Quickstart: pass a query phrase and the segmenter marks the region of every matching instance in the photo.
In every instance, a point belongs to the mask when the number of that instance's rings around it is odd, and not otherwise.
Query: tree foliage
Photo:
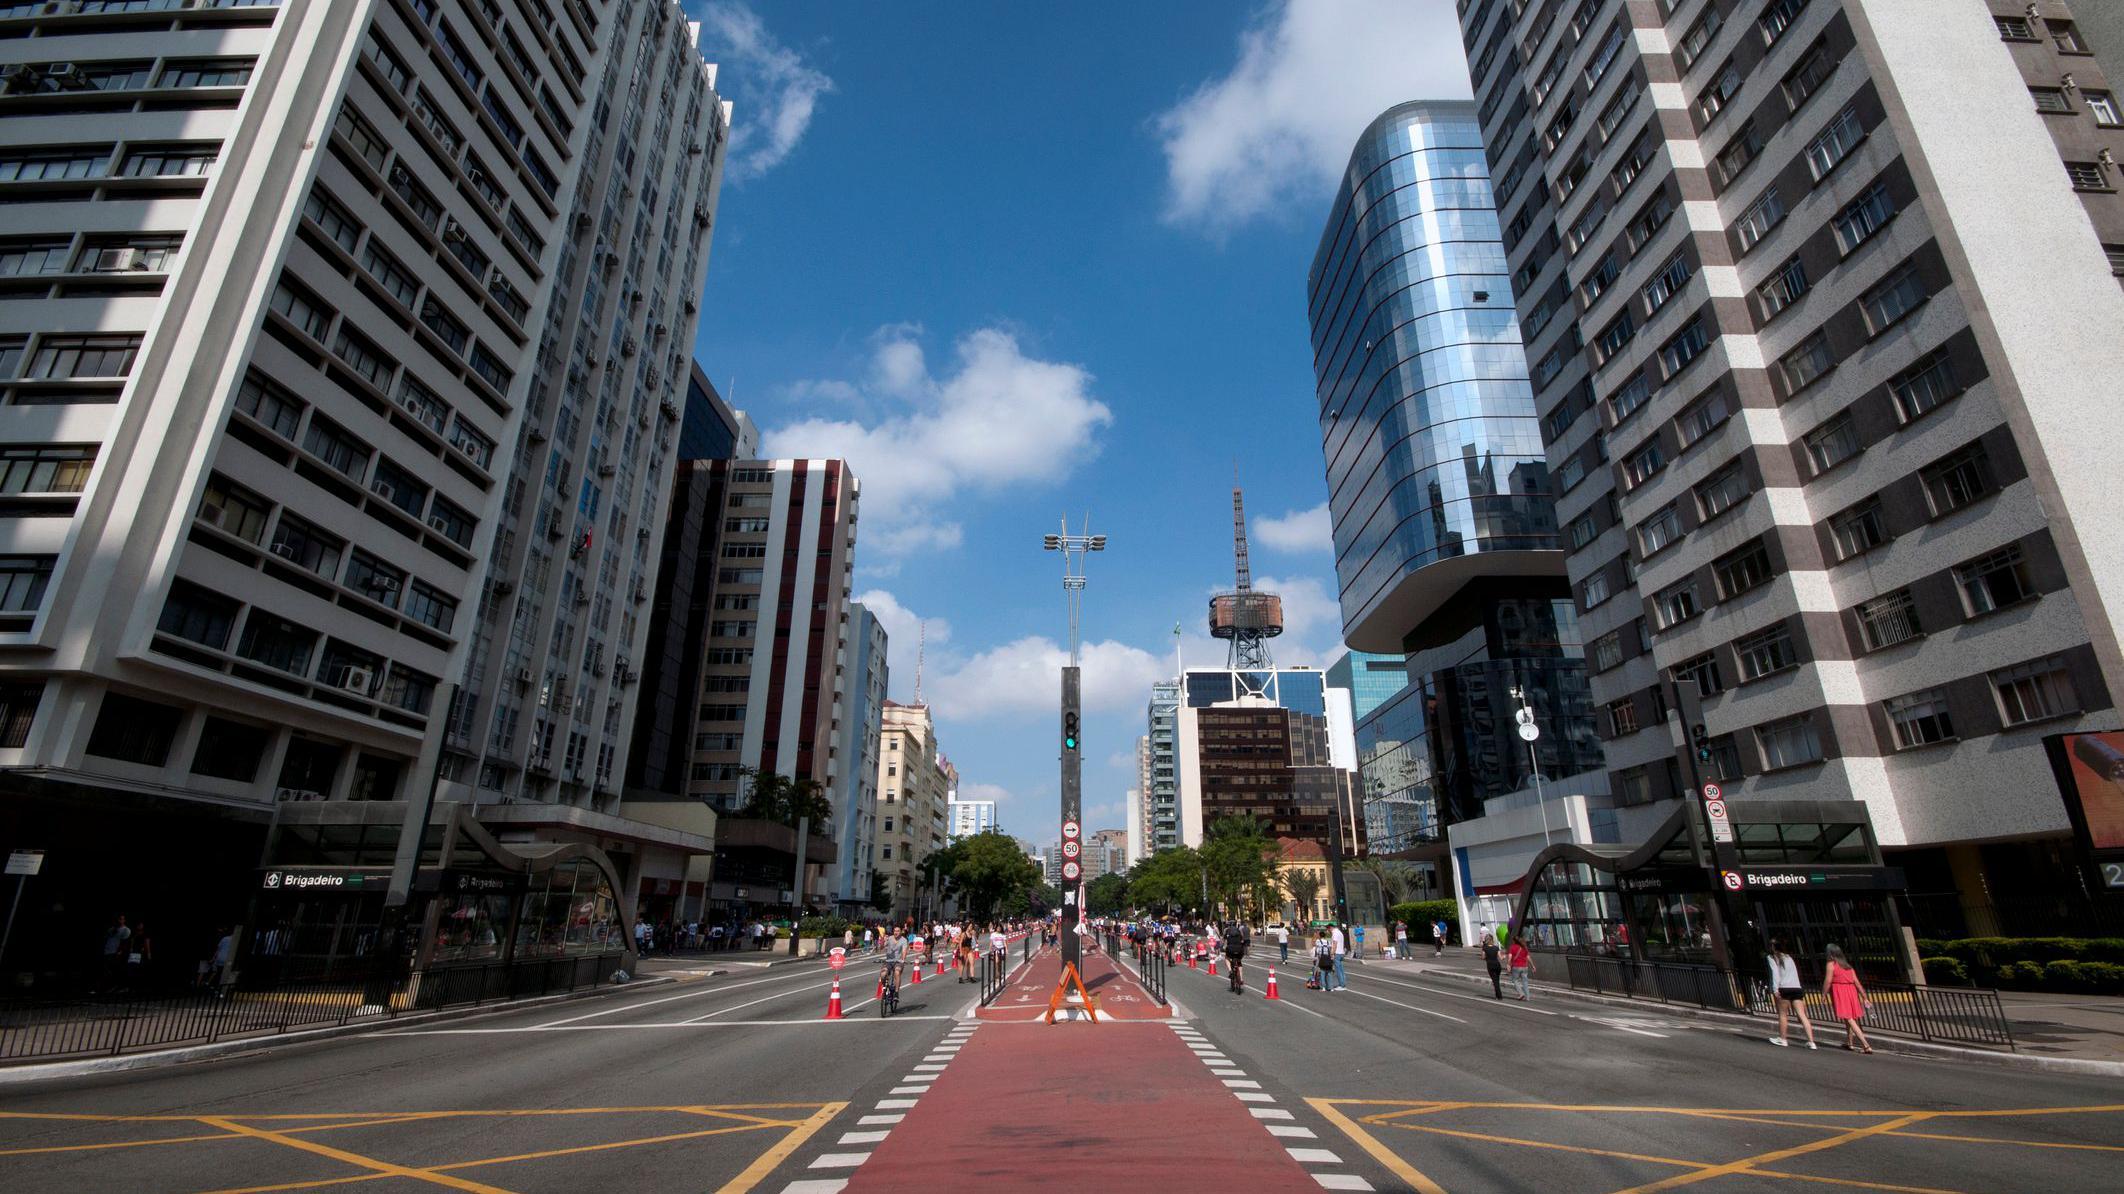
[[[1128,875],[1128,890],[1131,900],[1139,907],[1154,908],[1167,913],[1199,907],[1203,875],[1201,856],[1194,848],[1184,846],[1158,852],[1139,861]]]
[[[810,832],[822,833],[830,822],[832,813],[831,804],[822,786],[810,778],[794,778],[769,771],[743,767],[740,772],[747,785],[747,799],[737,816],[746,819],[758,819],[796,828],[801,818],[810,817]]]
[[[1309,922],[1317,913],[1319,895],[1323,886],[1320,876],[1311,870],[1303,869],[1292,869],[1283,875],[1283,887],[1296,905],[1296,919],[1301,923]]]
[[[1273,890],[1277,848],[1255,819],[1248,817],[1223,817],[1211,825],[1200,853],[1212,898],[1222,902],[1228,910],[1236,911],[1241,905],[1243,897]]]
[[[960,896],[962,906],[972,919],[984,919],[1001,912],[1014,915],[1027,909],[1043,885],[1040,871],[1021,850],[1015,840],[995,829],[960,839],[931,855],[937,876],[944,877]]]
[[[1097,915],[1115,914],[1125,911],[1129,905],[1130,885],[1127,876],[1117,873],[1109,873],[1092,880],[1086,887],[1085,898],[1088,912]]]

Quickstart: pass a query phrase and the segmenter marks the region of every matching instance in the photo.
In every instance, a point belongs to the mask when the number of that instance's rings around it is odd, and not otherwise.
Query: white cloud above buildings
[[[959,546],[964,530],[950,514],[951,501],[965,495],[1060,481],[1099,451],[1098,433],[1114,421],[1111,409],[1092,394],[1093,376],[1080,365],[1028,356],[1015,333],[993,325],[961,335],[941,372],[929,362],[919,326],[891,325],[873,335],[862,378],[831,389],[838,396],[861,395],[867,418],[813,416],[766,432],[763,443],[767,457],[845,458],[863,485],[864,555],[873,560]]]
[[[1332,549],[1332,527],[1328,504],[1324,502],[1309,509],[1289,512],[1281,516],[1255,520],[1250,528],[1249,539],[1272,549],[1285,552],[1328,551]]]
[[[704,31],[702,52],[719,66],[717,85],[724,97],[733,97],[734,109],[728,170],[729,177],[739,181],[763,175],[790,157],[809,128],[821,97],[835,90],[831,79],[773,36],[757,13],[739,0],[715,0],[701,8],[699,15]]]
[[[1299,203],[1320,204],[1367,123],[1395,103],[1422,98],[1466,98],[1470,92],[1463,52],[1451,0],[1277,0],[1241,35],[1238,59],[1227,74],[1208,81],[1152,121],[1167,160],[1168,188],[1165,216],[1169,223],[1221,232]]]

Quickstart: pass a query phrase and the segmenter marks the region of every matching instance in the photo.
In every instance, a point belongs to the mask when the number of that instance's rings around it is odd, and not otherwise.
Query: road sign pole
[[[1081,672],[1077,666],[1071,665],[1062,669],[1061,707],[1064,739],[1061,751],[1060,792],[1062,842],[1076,841],[1081,831],[1081,751],[1077,736],[1080,731]],[[1073,858],[1065,858],[1061,886],[1064,898],[1058,925],[1063,963],[1081,968],[1081,947],[1076,931],[1080,916],[1077,877],[1082,868]]]

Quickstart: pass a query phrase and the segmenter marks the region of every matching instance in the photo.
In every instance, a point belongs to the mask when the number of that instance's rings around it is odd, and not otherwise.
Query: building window
[[[2003,40],[2035,40],[2030,22],[2026,18],[2015,16],[1994,16],[1994,22]]]
[[[1680,441],[1685,448],[1699,442],[1725,423],[1732,413],[1732,397],[1725,389],[1717,389],[1699,398],[1677,416],[1675,422]]]
[[[141,342],[140,335],[47,335],[40,338],[27,375],[32,380],[122,379],[129,375]]]
[[[354,372],[379,390],[388,393],[391,379],[397,368],[397,363],[379,348],[365,338],[353,332],[343,324],[333,347],[333,353]]]
[[[1694,683],[1701,698],[1707,699],[1718,695],[1725,690],[1720,670],[1715,655],[1707,652],[1684,661],[1674,668],[1674,677],[1677,683]]]
[[[0,182],[77,180],[100,177],[104,174],[110,159],[110,150],[106,148],[81,148],[73,149],[36,150],[0,152]]]
[[[2080,191],[2107,191],[2111,189],[2104,166],[2096,161],[2068,161],[2064,163],[2073,188]]]
[[[1815,180],[1820,180],[1832,171],[1863,140],[1865,133],[1854,107],[1847,107],[1806,147],[1803,155]]]
[[[1649,381],[1641,374],[1636,374],[1609,399],[1614,423],[1618,425],[1627,419],[1649,399],[1650,393]]]
[[[359,238],[361,225],[319,185],[313,189],[305,202],[304,215],[344,250],[352,252]]]
[[[92,445],[27,445],[0,448],[0,494],[54,494],[83,492],[98,450]]]
[[[1697,616],[1702,610],[1695,582],[1693,578],[1660,592],[1655,603],[1662,630],[1669,629]]]
[[[1955,738],[1945,688],[1932,688],[1888,699],[1883,706],[1892,727],[1895,744],[1898,749],[1909,749]]]
[[[1700,315],[1691,320],[1681,331],[1661,348],[1659,356],[1666,377],[1671,378],[1685,368],[1708,348],[1709,340]]]
[[[0,613],[35,613],[40,606],[55,564],[56,556],[0,556]]]
[[[1679,66],[1685,71],[1700,57],[1722,24],[1723,14],[1716,5],[1706,6],[1704,13],[1676,43],[1675,54]]]
[[[1640,727],[1634,702],[1629,697],[1608,704],[1605,708],[1610,726],[1610,738],[1619,738],[1638,732]]]
[[[1638,530],[1641,554],[1648,558],[1678,540],[1683,532],[1677,504],[1671,502],[1649,518]]]
[[[1697,486],[1695,492],[1702,511],[1701,521],[1707,521],[1741,503],[1748,495],[1747,484],[1737,461],[1721,468]]]
[[[218,155],[218,149],[210,146],[169,146],[132,149],[123,163],[121,172],[124,176],[137,178],[202,177],[209,173]]]
[[[429,526],[460,547],[470,548],[477,521],[468,513],[447,499],[437,495],[430,505],[426,520]]]
[[[233,87],[245,85],[251,77],[253,60],[247,59],[230,60],[193,60],[167,63],[164,67],[157,86],[168,88]]]
[[[1697,103],[1697,111],[1701,122],[1707,123],[1721,111],[1741,86],[1742,75],[1737,63],[1731,60],[1725,63],[1699,96]]]
[[[1734,134],[1716,159],[1721,187],[1729,186],[1760,154],[1766,139],[1752,119],[1743,124]]]
[[[387,457],[378,456],[369,486],[371,491],[402,512],[416,519],[420,518],[429,492],[428,487]]]
[[[1820,761],[1823,757],[1821,744],[1811,715],[1805,714],[1762,725],[1756,731],[1767,771]]]
[[[1883,183],[1875,183],[1863,195],[1840,211],[1832,220],[1832,226],[1840,251],[1846,256],[1869,239],[1896,214],[1896,209]]]
[[[147,766],[163,767],[181,719],[181,711],[173,707],[112,692],[106,692],[85,750],[89,754]]]
[[[1634,336],[1636,329],[1633,310],[1626,308],[1596,337],[1597,361],[1603,364],[1614,358]]]
[[[1701,763],[1702,773],[1706,778],[1721,781],[1737,781],[1743,777],[1738,748],[1731,734],[1710,740],[1709,747],[1710,757]]]
[[[1805,449],[1817,475],[1825,473],[1858,454],[1862,450],[1855,425],[1848,411],[1834,416],[1804,437]]]
[[[385,606],[394,609],[398,608],[407,575],[404,571],[387,564],[357,547],[351,552],[343,583],[348,587]]]
[[[1838,63],[1830,57],[1825,45],[1818,43],[1805,52],[1799,63],[1785,78],[1783,86],[1789,106],[1795,111],[1829,79]]]
[[[399,664],[392,664],[378,697],[384,704],[415,714],[426,714],[431,705],[436,682],[433,678],[411,670]]]
[[[426,584],[415,581],[408,590],[404,610],[408,617],[443,633],[451,632],[458,602]]]
[[[1759,539],[1714,562],[1713,570],[1723,599],[1731,599],[1768,582],[1773,575],[1772,566],[1765,543]]]
[[[1622,661],[1622,651],[1619,633],[1611,632],[1594,640],[1588,646],[1588,655],[1590,666],[1595,672],[1604,671],[1620,665]]]
[[[278,386],[255,375],[246,375],[236,399],[237,408],[292,443],[306,405]]]
[[[271,509],[267,500],[229,481],[215,473],[209,479],[204,489],[197,519],[245,541],[256,544],[261,542]]]
[[[2120,110],[2113,94],[2109,91],[2083,90],[2081,94],[2082,100],[2097,126],[2107,128],[2124,127],[2124,119],[2120,119]]]
[[[1609,577],[1605,570],[1595,572],[1585,580],[1582,586],[1581,602],[1584,609],[1590,610],[1606,602],[1611,595]]]
[[[1997,696],[2006,726],[2022,725],[2079,711],[2080,704],[2069,671],[2062,656],[2052,656],[1991,673],[1989,678]]]
[[[275,528],[271,551],[276,556],[328,579],[335,579],[344,548],[343,542],[284,511]]]
[[[182,580],[174,583],[157,624],[157,630],[217,650],[226,650],[240,606],[238,602]]]
[[[451,446],[482,470],[490,468],[495,445],[495,441],[468,423],[461,414],[454,419],[449,436]]]
[[[281,315],[311,339],[321,341],[330,322],[330,314],[320,301],[300,287],[283,278],[276,288],[269,305],[271,309]]]
[[[0,683],[0,749],[18,749],[25,745],[44,691],[44,682],[40,680],[29,682],[12,682]]]
[[[1765,190],[1761,197],[1742,214],[1735,226],[1742,252],[1747,252],[1785,217],[1785,209],[1777,188],[1773,185]]]
[[[1774,45],[1797,19],[1808,0],[1770,0],[1758,18],[1758,26],[1762,34],[1765,46]]]
[[[1860,299],[1860,305],[1866,316],[1871,334],[1878,336],[1923,303],[1928,296],[1923,280],[1919,277],[1915,265],[1906,262]]]
[[[1655,313],[1665,305],[1688,281],[1693,276],[1694,266],[1685,255],[1678,251],[1642,291],[1648,315]]]
[[[66,272],[73,241],[71,237],[11,239],[0,245],[0,276],[17,277],[55,275]]]
[[[2107,261],[2114,275],[2124,277],[2124,245],[2106,244],[2103,247]],[[4,371],[0,371],[0,378],[7,375]]]
[[[2084,54],[2089,52],[2085,43],[2078,33],[2074,21],[2046,18],[2044,23],[2057,51],[2064,54]]]
[[[1779,360],[1778,366],[1785,382],[1788,393],[1796,393],[1810,385],[1829,371],[1835,364],[1826,331],[1817,330]]]
[[[1967,506],[1990,494],[1995,489],[1988,457],[1981,443],[1974,443],[1919,471],[1933,517],[1937,518]]]
[[[359,484],[365,477],[371,450],[368,445],[356,439],[328,420],[321,417],[311,420],[303,445],[305,450],[339,473]]]
[[[200,739],[191,768],[192,773],[244,783],[252,782],[271,739],[271,733],[268,729],[209,715],[204,721]]]
[[[1956,567],[1954,573],[1967,613],[1972,617],[1992,612],[2037,596],[2023,553],[2017,543],[1982,556]]]
[[[362,255],[362,268],[389,294],[400,303],[411,309],[420,288],[412,275],[393,257],[372,240]]]
[[[1656,435],[1632,454],[1624,463],[1625,478],[1633,488],[1644,484],[1663,469],[1665,462],[1664,449]]]
[[[1758,289],[1758,298],[1765,319],[1776,316],[1804,295],[1811,287],[1801,258],[1794,256]]]
[[[1887,541],[1879,499],[1870,497],[1857,505],[1831,517],[1829,524],[1838,553],[1838,561],[1851,559]]]
[[[1859,604],[1855,610],[1864,644],[1869,651],[1877,651],[1916,638],[1923,633],[1915,611],[1914,600],[1908,589],[1901,589]]]
[[[2073,110],[2063,90],[2057,87],[2044,87],[2032,86],[2028,88],[2036,110],[2040,113],[2055,114],[2070,114]]]
[[[1909,367],[1890,378],[1888,388],[1901,418],[1907,423],[1937,407],[1958,393],[1947,352],[1943,347],[1927,355]]]
[[[1797,659],[1789,629],[1781,624],[1769,629],[1737,639],[1734,644],[1740,675],[1744,682],[1762,678],[1797,665]]]

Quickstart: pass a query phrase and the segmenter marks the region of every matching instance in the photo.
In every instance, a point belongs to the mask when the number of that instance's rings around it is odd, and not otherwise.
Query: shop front
[[[1697,804],[1683,804],[1637,847],[1568,844],[1544,849],[1529,869],[1511,928],[1536,951],[1569,957],[1605,959],[1624,967],[1650,965],[1728,971],[1751,979],[1761,974],[1769,942],[1782,940],[1810,981],[1819,980],[1828,945],[1839,945],[1863,975],[1885,981],[1909,981],[1915,972],[1913,949],[1894,903],[1905,884],[1900,869],[1883,865],[1864,806],[1856,802],[1750,801],[1730,804],[1730,855],[1721,861]]]

